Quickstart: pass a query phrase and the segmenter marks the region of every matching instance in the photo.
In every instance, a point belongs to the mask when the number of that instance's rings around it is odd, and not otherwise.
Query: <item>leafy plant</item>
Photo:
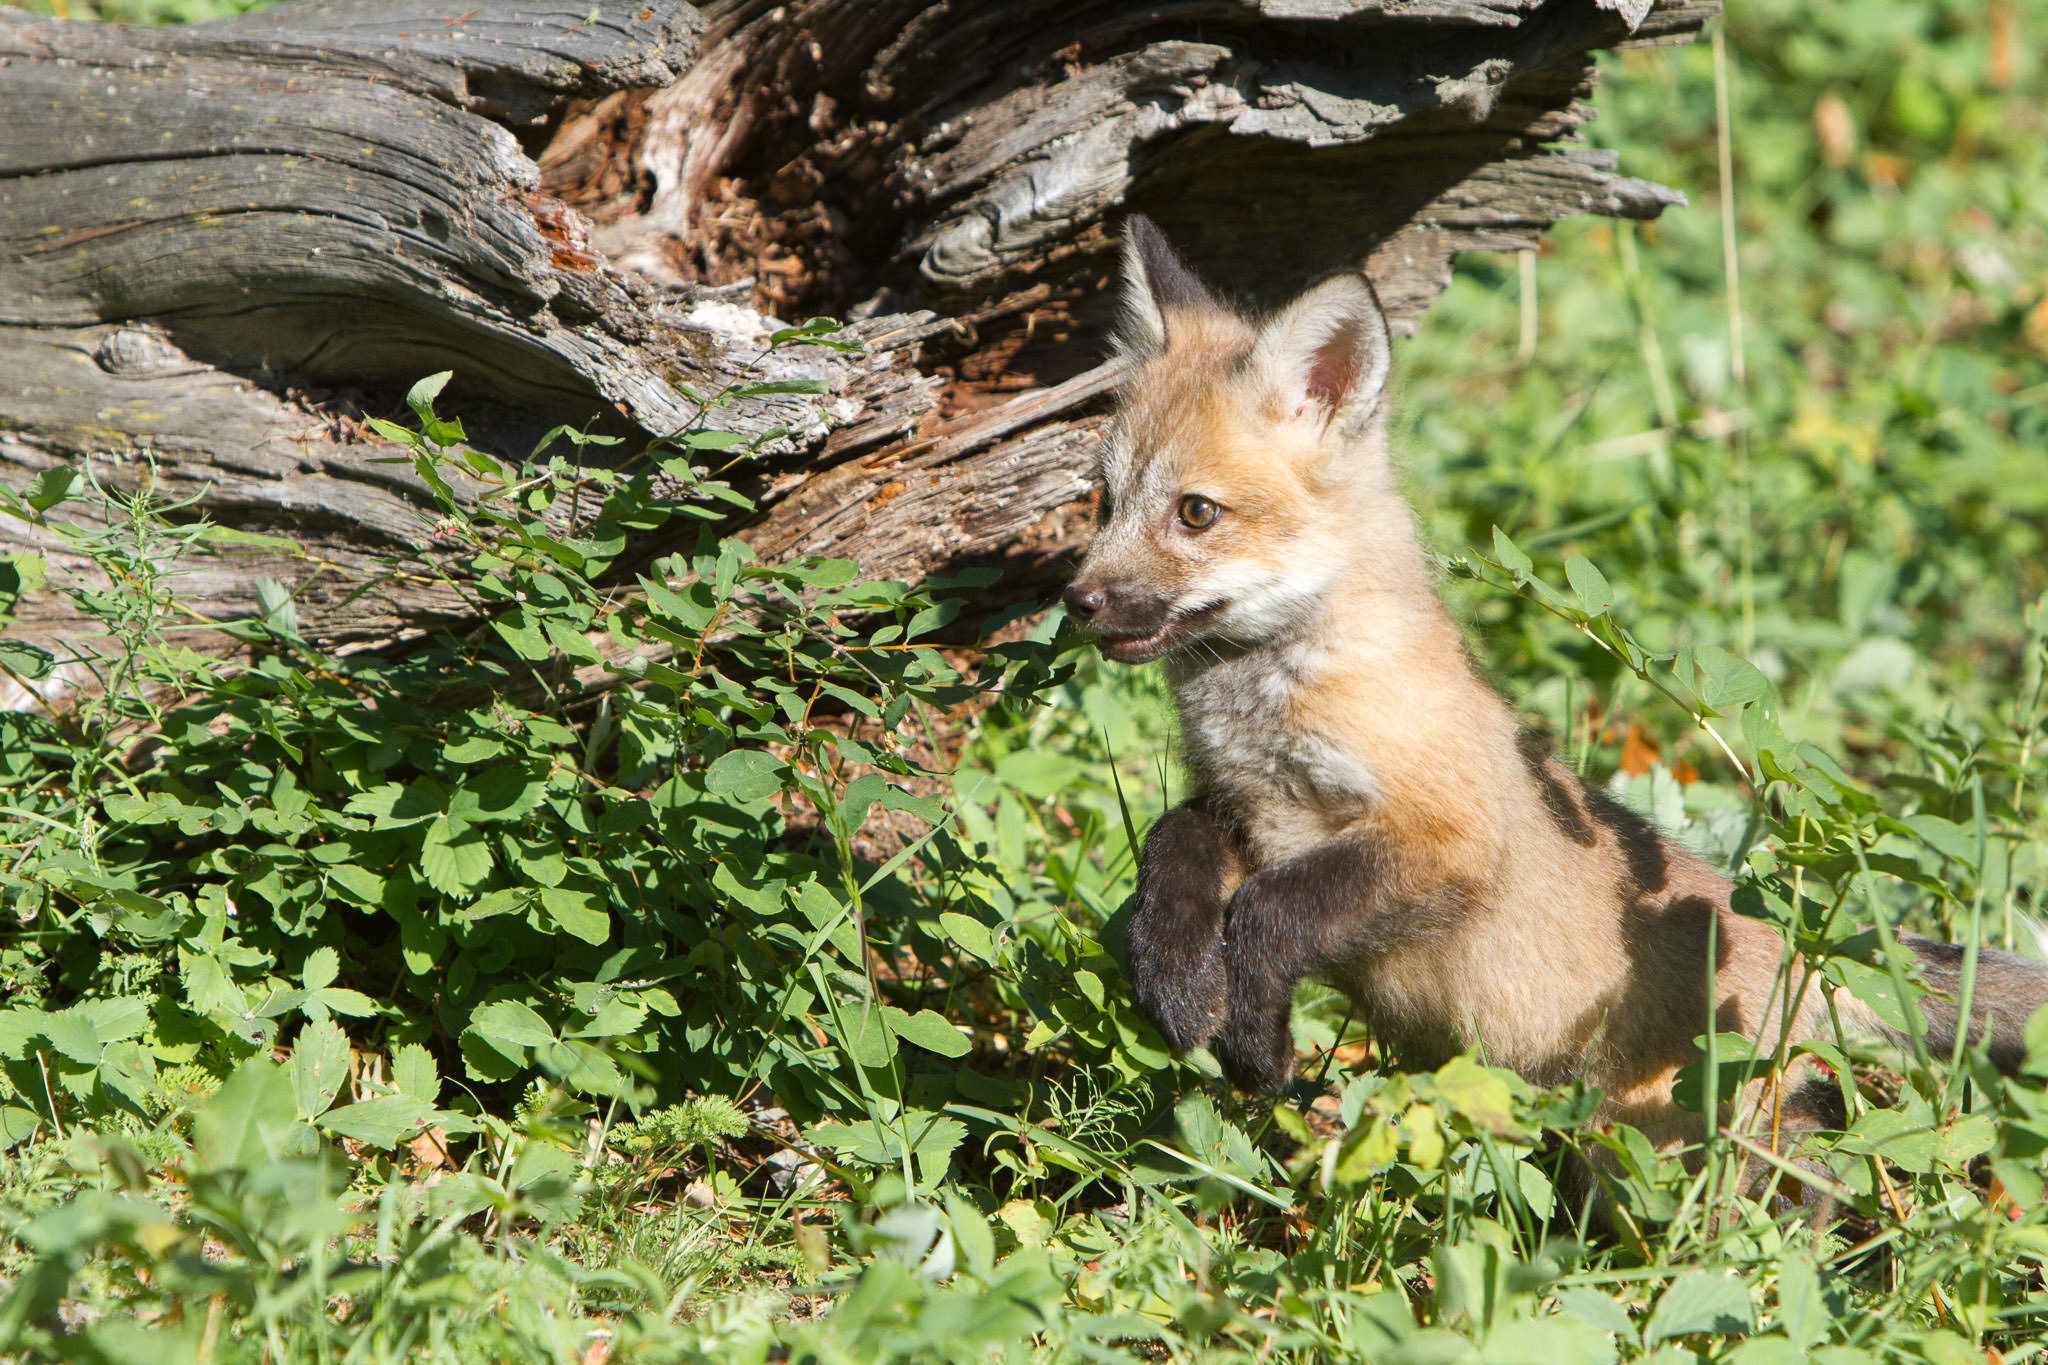
[[[331,654],[299,635],[287,600],[235,629],[257,650],[250,667],[233,671],[163,644],[172,581],[186,555],[234,537],[165,519],[178,510],[89,488],[116,516],[105,533],[55,518],[73,482],[45,478],[12,508],[62,536],[131,592],[79,589],[73,596],[107,625],[109,649],[77,656],[103,689],[71,716],[34,719],[9,818],[24,835],[4,876],[23,926],[14,948],[20,1001],[0,1014],[7,1143],[89,1130],[189,1139],[201,1162],[231,1168],[344,1143],[374,1180],[411,1141],[476,1155],[448,1185],[501,1224],[521,1212],[518,1151],[568,1118],[646,1111],[634,1133],[705,1143],[746,1130],[734,1100],[764,1085],[806,1125],[807,1143],[863,1189],[899,1174],[896,1198],[932,1195],[969,1132],[1014,1142],[1016,1120],[959,1103],[1004,1093],[1004,1081],[934,1069],[975,1046],[942,1010],[958,990],[1039,994],[1064,965],[1100,952],[1075,927],[1017,923],[981,892],[1001,883],[956,841],[913,743],[943,710],[996,689],[1028,699],[1057,674],[1051,645],[1008,646],[970,678],[929,641],[955,615],[961,583],[862,584],[844,561],[754,565],[744,544],[707,528],[747,500],[694,463],[736,439],[696,429],[613,469],[591,467],[592,437],[559,431],[518,469],[465,445],[461,425],[431,409],[442,375],[409,395],[418,425],[376,424],[440,502],[436,537],[463,550],[445,576],[484,624],[390,658]],[[879,863],[855,854],[855,838],[875,810],[910,817],[912,831]],[[545,1123],[509,1123],[492,1099],[540,1077],[555,1097]],[[705,526],[694,550],[632,562],[629,547],[692,520]],[[222,1106],[270,1125],[220,1156],[205,1124]],[[1098,972],[1077,968],[1075,1005],[1055,989],[1055,1008],[1076,1018],[1105,1000]],[[171,1070],[195,1066],[218,1091],[193,1109],[172,1091]],[[829,328],[778,333],[774,345],[829,342]],[[135,725],[153,740],[142,759],[122,743]],[[594,483],[605,500],[587,516],[574,503]]]
[[[1428,1075],[1391,1073],[1334,998],[1304,991],[1295,1030],[1323,1082],[1272,1105],[1229,1095],[1206,1058],[1172,1059],[1131,1009],[1113,947],[1148,819],[1185,793],[1158,679],[1071,651],[1056,612],[980,656],[935,644],[959,585],[865,585],[847,564],[758,565],[725,529],[748,505],[717,473],[749,452],[712,421],[640,454],[567,430],[519,465],[472,450],[427,383],[384,435],[433,495],[448,584],[487,624],[388,655],[345,655],[303,639],[282,586],[240,630],[253,662],[233,669],[178,649],[176,575],[235,534],[55,470],[7,504],[106,573],[84,605],[107,634],[68,660],[0,639],[0,668],[97,677],[69,717],[0,716],[0,893],[20,930],[0,943],[0,1350],[53,1358],[888,1360],[1041,1359],[1976,1361],[2041,1353],[2048,1032],[2010,1080],[1970,1053],[1807,1043],[1844,1089],[1849,1128],[1790,1153],[1780,1190],[1825,1195],[1850,1218],[1817,1229],[1741,1184],[1757,1154],[1705,1118],[1775,1058],[1721,1035],[1682,1081],[1702,1115],[1697,1143],[1666,1153],[1624,1126],[1588,1132],[1589,1095],[1540,1091],[1467,1058]],[[2021,6],[1777,1],[1737,8],[1716,46],[1616,57],[1594,138],[1629,138],[1626,163],[1704,202],[1652,225],[1560,224],[1529,269],[1471,260],[1402,356],[1410,474],[1481,655],[1578,767],[1740,876],[1738,908],[1779,926],[1791,955],[1907,1021],[1919,988],[1893,945],[1903,929],[2028,950],[2044,887],[2045,434],[2040,117]],[[0,562],[0,613],[47,577],[33,556]],[[1589,1168],[1612,1227],[1588,1218]],[[776,344],[831,341],[815,324]]]

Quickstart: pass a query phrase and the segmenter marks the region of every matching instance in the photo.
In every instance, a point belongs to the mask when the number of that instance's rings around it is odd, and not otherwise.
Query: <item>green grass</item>
[[[130,591],[88,603],[108,621],[102,667],[182,689],[118,695],[66,726],[9,718],[0,743],[0,896],[22,931],[0,947],[0,1355],[91,1360],[595,1359],[756,1360],[1984,1361],[2042,1354],[2048,1101],[2039,1084],[1895,1052],[1862,1054],[1856,1122],[1815,1153],[1861,1220],[1817,1232],[1731,1188],[1739,1154],[1717,1139],[1688,1168],[1621,1131],[1587,1132],[1583,1094],[1537,1091],[1467,1060],[1428,1076],[1383,1075],[1329,993],[1305,988],[1296,1029],[1327,1095],[1295,1108],[1230,1095],[1204,1057],[1175,1062],[1131,1010],[1107,929],[1132,888],[1134,839],[1182,789],[1157,676],[1102,662],[1048,622],[970,674],[916,643],[947,614],[932,592],[864,588],[826,564],[765,573],[709,539],[633,611],[593,583],[628,528],[716,512],[714,491],[670,503],[627,481],[590,536],[557,542],[542,517],[558,483],[542,459],[489,517],[449,504],[500,629],[435,640],[412,662],[332,658],[296,639],[288,604],[243,627],[264,662],[237,674],[161,647],[178,568],[234,544],[140,506],[85,551],[126,574]],[[2043,670],[2048,632],[2048,188],[2040,4],[1739,4],[1726,32],[1735,276],[1727,262],[1712,46],[1611,60],[1595,134],[1695,202],[1651,225],[1560,224],[1535,262],[1532,317],[1517,260],[1472,260],[1397,358],[1407,476],[1484,664],[1586,772],[1747,874],[1745,901],[1820,959],[1870,919],[2029,947],[2048,876]],[[550,691],[584,631],[679,644],[673,664],[596,706]],[[1606,1150],[1616,1230],[1593,1231],[1560,1192],[1566,1159]],[[462,443],[423,397],[412,451],[429,471]],[[999,680],[1011,696],[958,737],[934,717]],[[878,797],[915,854],[854,837]],[[895,623],[855,637],[829,619],[834,593]],[[1758,807],[1702,715],[1740,761],[1774,778]],[[954,772],[923,771],[933,734],[961,741]],[[133,726],[166,736],[148,762],[121,757]],[[444,700],[448,677],[488,678],[494,697]],[[0,564],[0,611],[40,566]]]

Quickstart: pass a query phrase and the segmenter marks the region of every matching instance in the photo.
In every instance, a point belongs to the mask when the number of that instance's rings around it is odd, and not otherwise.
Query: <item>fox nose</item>
[[[1109,592],[1104,586],[1082,583],[1078,581],[1066,588],[1063,599],[1071,613],[1084,620],[1092,619],[1109,601]]]

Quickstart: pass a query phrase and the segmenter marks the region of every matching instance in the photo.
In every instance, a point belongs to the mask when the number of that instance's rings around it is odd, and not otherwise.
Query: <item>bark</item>
[[[899,579],[972,562],[1003,564],[1003,602],[1047,593],[1088,523],[1088,460],[1115,375],[1101,347],[1117,223],[1130,208],[1152,213],[1203,272],[1261,303],[1334,269],[1365,266],[1396,316],[1413,317],[1443,288],[1456,252],[1521,248],[1567,213],[1652,217],[1681,196],[1631,177],[1579,142],[1598,47],[1688,40],[1715,0],[722,0],[428,9],[415,0],[302,0],[249,16],[176,30],[69,24],[0,9],[0,480],[19,486],[52,463],[80,464],[117,490],[149,484],[218,522],[291,537],[303,554],[245,554],[201,564],[178,583],[182,605],[207,618],[248,614],[266,577],[292,589],[302,631],[324,641],[378,646],[462,617],[466,608],[435,571],[431,505],[362,418],[402,412],[399,395],[425,373],[457,371],[442,401],[485,445],[517,458],[540,430],[566,420],[640,438],[687,426],[703,394],[748,371],[776,317],[849,316],[865,356],[807,347],[777,353],[756,377],[825,379],[830,397],[758,396],[718,414],[718,425],[769,438],[740,474],[764,501],[746,536],[764,557],[826,552]],[[0,553],[30,545],[51,554],[52,588],[17,602],[11,636],[51,643],[79,629],[61,589],[85,570],[32,526],[0,518]]]

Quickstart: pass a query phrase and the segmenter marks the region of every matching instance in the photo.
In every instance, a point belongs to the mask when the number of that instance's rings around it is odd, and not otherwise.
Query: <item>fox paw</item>
[[[1270,1016],[1245,1018],[1231,1017],[1215,1042],[1215,1052],[1227,1078],[1238,1089],[1249,1093],[1278,1094],[1287,1087],[1295,1072],[1296,1056],[1288,1014],[1283,1010],[1276,1019]]]
[[[1204,1046],[1224,1028],[1228,1011],[1228,987],[1219,937],[1180,946],[1177,956],[1141,949],[1134,941],[1131,946],[1131,966],[1136,1003],[1174,1051],[1185,1052]]]

